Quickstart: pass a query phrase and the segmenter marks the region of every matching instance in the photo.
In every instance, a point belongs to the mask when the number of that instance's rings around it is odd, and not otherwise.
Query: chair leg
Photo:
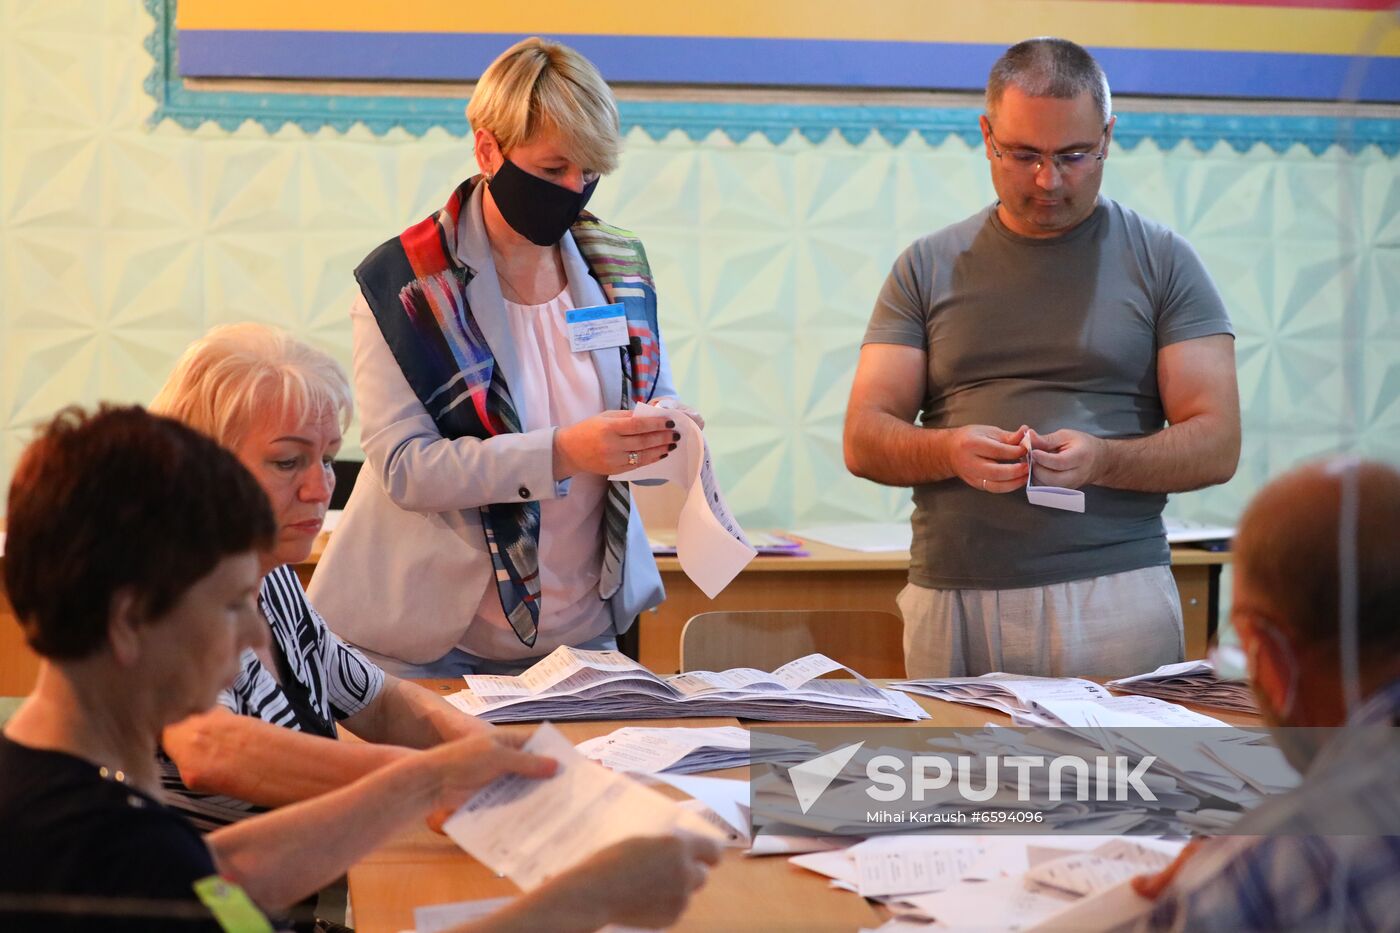
[[[617,639],[619,651],[632,660],[639,660],[640,644],[640,618],[634,618],[633,623],[626,632],[620,633]]]

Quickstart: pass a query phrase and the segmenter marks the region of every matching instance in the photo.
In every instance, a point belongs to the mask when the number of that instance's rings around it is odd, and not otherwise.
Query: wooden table
[[[709,611],[785,609],[864,609],[883,610],[898,614],[895,599],[908,580],[909,552],[862,553],[810,541],[806,546],[809,557],[757,557],[716,599],[710,600],[685,576],[676,557],[661,557],[657,561],[666,590],[666,602],[641,617],[634,655],[649,669],[662,674],[678,672],[680,634],[686,620],[699,613]],[[1185,658],[1203,658],[1218,625],[1220,571],[1231,559],[1230,552],[1214,552],[1178,546],[1171,550],[1172,570],[1181,598],[1185,631]]]
[[[747,858],[732,848],[712,872],[707,886],[697,893],[676,931],[724,931],[753,930],[852,931],[884,922],[873,906],[858,896],[830,888],[824,878],[791,865],[785,858]],[[496,876],[446,838],[414,825],[362,860],[349,871],[350,896],[357,933],[398,933],[413,927],[412,908],[428,904],[506,896],[520,893],[512,882]],[[723,718],[675,720],[565,722],[556,725],[574,743],[629,725],[738,726],[738,720]],[[456,692],[464,687],[460,680],[421,681],[442,693]],[[711,773],[723,777],[747,777],[746,767]],[[536,728],[532,723],[502,727],[527,732]]]
[[[624,645],[650,669],[662,675],[679,671],[679,637],[684,623],[696,613],[717,610],[798,609],[881,609],[897,614],[895,599],[907,580],[908,552],[861,553],[810,541],[807,557],[758,557],[712,602],[684,575],[675,557],[657,559],[668,597],[665,604],[643,615],[632,643]],[[1187,658],[1203,658],[1218,618],[1220,569],[1231,560],[1230,552],[1212,552],[1189,548],[1172,548],[1172,570],[1182,599]],[[26,646],[0,581],[0,696],[22,696],[29,692],[37,675],[38,659]],[[310,580],[328,538],[322,533],[307,561],[296,567],[304,585]]]
[[[694,931],[800,931],[814,933],[856,930],[880,925],[885,919],[872,904],[854,894],[829,887],[826,878],[791,865],[786,857],[749,858],[730,848],[704,888],[698,892],[675,930]],[[493,874],[446,838],[415,825],[376,850],[349,871],[349,888],[358,933],[395,933],[412,928],[414,906],[505,896],[519,893],[514,884]],[[986,723],[1010,724],[1010,718],[994,711],[914,696],[932,718],[918,725],[933,727],[978,727]],[[739,725],[732,718],[561,723],[557,726],[574,742],[604,734],[626,725],[672,726]],[[1200,708],[1203,712],[1236,725],[1258,725],[1257,717]],[[422,682],[446,694],[462,689],[460,680]],[[729,769],[716,776],[746,777],[748,769]],[[861,723],[861,727],[911,726],[907,723]],[[503,728],[531,731],[535,726],[523,724]]]

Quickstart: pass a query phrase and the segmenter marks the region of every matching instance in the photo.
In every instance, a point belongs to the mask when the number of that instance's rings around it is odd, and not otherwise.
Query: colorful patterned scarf
[[[521,421],[504,378],[465,298],[472,274],[456,257],[459,216],[482,176],[462,182],[443,209],[374,250],[354,272],[386,341],[407,380],[445,438],[484,438],[521,431]],[[654,284],[642,245],[631,233],[606,224],[585,212],[570,230],[589,269],[609,301],[625,305],[631,347],[619,351],[623,375],[622,409],[651,399],[658,378],[660,360]],[[523,645],[535,645],[541,606],[538,561],[540,506],[538,501],[495,503],[481,508],[481,523],[496,574],[498,592],[505,615]],[[620,587],[630,505],[627,483],[609,483],[605,504],[605,539],[599,597],[610,598]]]

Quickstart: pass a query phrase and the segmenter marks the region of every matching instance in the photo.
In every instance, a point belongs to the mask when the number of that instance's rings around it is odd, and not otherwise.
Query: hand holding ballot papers
[[[715,477],[708,446],[700,427],[690,418],[676,418],[675,423],[680,439],[672,456],[608,478],[615,481],[659,480],[676,483],[687,491],[677,523],[677,557],[686,575],[711,599],[718,595],[756,554],[739,525],[727,508]],[[665,416],[667,409],[644,403],[633,409],[633,417]]]
[[[529,890],[615,842],[638,836],[686,832],[703,837],[718,837],[705,821],[659,793],[587,760],[553,727],[545,723],[524,745],[524,752],[554,759],[558,764],[555,774],[544,780],[508,775],[486,786],[444,823],[444,832],[477,860]]]
[[[1081,490],[1049,485],[1036,485],[1033,478],[1036,459],[1036,455],[1033,443],[1034,432],[1027,430],[1024,440],[1027,468],[1026,496],[1030,504],[1051,508],[1082,513],[1084,509],[1084,494]]]
[[[599,766],[580,755],[556,729],[546,723],[525,743],[521,754],[558,763],[549,777],[508,774],[481,789],[444,824],[444,831],[466,852],[531,893],[519,903],[534,923],[552,909],[576,925],[580,916],[596,917],[598,927],[610,921],[650,929],[674,922],[692,892],[704,883],[707,868],[719,860],[721,834],[697,814],[649,788]]]

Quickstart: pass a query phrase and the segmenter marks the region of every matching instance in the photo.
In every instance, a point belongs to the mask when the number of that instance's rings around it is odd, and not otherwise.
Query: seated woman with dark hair
[[[22,455],[9,492],[5,585],[30,645],[44,658],[36,688],[0,735],[0,928],[8,932],[272,930],[260,910],[280,911],[329,882],[394,831],[436,809],[455,808],[492,779],[508,773],[539,779],[553,773],[554,762],[525,752],[496,730],[403,758],[331,793],[202,836],[160,801],[155,747],[165,726],[209,708],[238,671],[241,652],[266,646],[269,629],[258,613],[259,551],[270,547],[276,527],[266,496],[234,456],[194,430],[136,408],[109,408],[89,417],[74,409],[60,414]],[[674,920],[719,853],[711,841],[675,836],[633,839],[605,850],[466,930],[591,930],[610,922],[659,927]]]

